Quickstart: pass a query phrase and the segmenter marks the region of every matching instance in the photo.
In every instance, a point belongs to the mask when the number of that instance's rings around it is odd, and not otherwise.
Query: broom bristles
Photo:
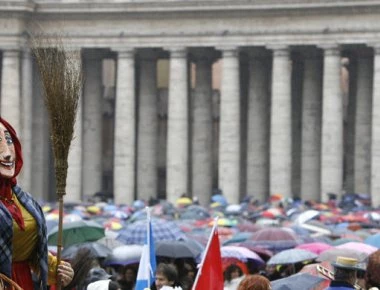
[[[55,159],[56,180],[57,192],[58,196],[65,194],[65,190],[68,164],[67,163],[70,145],[73,138],[74,128],[79,99],[82,87],[82,74],[80,56],[78,52],[70,51],[65,50],[62,41],[58,36],[49,40],[39,38],[35,38],[32,50],[34,55],[40,72],[44,93],[44,101],[50,118],[51,136],[52,145]]]

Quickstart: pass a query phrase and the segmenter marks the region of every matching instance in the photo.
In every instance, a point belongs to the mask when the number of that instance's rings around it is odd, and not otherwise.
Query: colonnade
[[[137,198],[146,199],[159,196],[160,185],[164,184],[163,195],[172,202],[185,193],[198,197],[202,204],[208,203],[213,189],[220,188],[230,203],[237,203],[248,194],[262,201],[270,194],[279,193],[285,196],[327,201],[328,193],[357,192],[371,194],[375,206],[380,203],[380,132],[380,49],[361,46],[347,47],[337,45],[297,47],[278,45],[265,47],[231,47],[197,48],[175,47],[156,49],[129,48],[124,50],[82,49],[82,57],[85,79],[81,105],[79,109],[74,140],[70,153],[67,198],[74,201],[104,190],[104,170],[107,163],[112,165],[112,192],[117,203],[130,203]],[[48,144],[47,117],[39,97],[41,90],[30,52],[3,51],[1,82],[1,114],[13,124],[20,133],[24,145],[25,167],[21,178],[26,187],[44,197],[51,188],[51,155]],[[104,145],[104,122],[104,110],[103,61],[106,57],[115,60],[115,92],[112,119],[113,140],[107,140],[111,144],[113,160],[105,160]],[[166,90],[160,91],[157,84],[158,74],[163,73],[157,66],[159,58],[169,60],[168,83]],[[220,87],[212,87],[212,79],[220,76]],[[160,106],[164,106],[165,118],[160,121]],[[163,182],[158,170],[164,168],[166,175]],[[161,101],[160,94],[167,94],[167,104]],[[212,101],[216,94],[219,98],[219,104]],[[220,63],[219,69],[214,69],[216,60]]]

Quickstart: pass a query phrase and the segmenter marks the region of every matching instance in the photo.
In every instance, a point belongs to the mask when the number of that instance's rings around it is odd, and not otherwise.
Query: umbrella
[[[308,210],[306,211],[301,213],[296,217],[295,222],[295,223],[300,224],[302,224],[314,218],[320,214],[320,211],[314,210]]]
[[[306,250],[300,249],[289,249],[280,252],[271,257],[267,262],[268,266],[269,265],[294,264],[300,262],[317,259],[317,254],[311,252]]]
[[[187,197],[182,197],[178,199],[177,200],[176,202],[177,206],[184,206],[191,205],[193,202],[191,198]]]
[[[321,253],[316,260],[321,262],[324,261],[335,262],[337,257],[340,256],[348,257],[357,259],[360,262],[364,261],[367,257],[368,255],[362,252],[357,251],[350,249],[343,249],[335,248],[335,247]]]
[[[318,255],[324,251],[329,249],[333,247],[332,246],[328,244],[320,242],[312,242],[314,243],[309,243],[303,244],[296,246],[296,248],[301,249],[307,250],[314,253]]]
[[[326,261],[319,263],[308,264],[303,267],[300,271],[302,273],[308,273],[312,275],[322,277],[331,280],[335,279],[334,278],[334,269],[330,262]]]
[[[252,233],[248,232],[238,232],[229,239],[223,242],[223,245],[227,245],[235,243],[243,242],[247,240],[252,237]]]
[[[378,250],[376,247],[359,242],[350,242],[336,246],[336,248],[345,249],[350,249],[365,253],[368,255]]]
[[[332,241],[331,243],[333,246],[337,246],[350,242],[357,242],[357,240],[349,238],[339,238],[337,239]]]
[[[93,221],[81,220],[79,221],[71,222],[63,224],[63,240],[62,242],[64,247],[67,247],[71,245],[92,241],[96,241],[105,236],[105,232],[104,227]],[[58,226],[55,226],[48,234],[48,244],[57,244]]]
[[[266,261],[270,259],[269,258],[273,256],[273,252],[267,249],[259,247],[257,247],[253,245],[248,242],[244,242],[235,244],[233,245],[237,246],[241,246],[247,248],[252,251],[259,255],[262,259]]]
[[[94,257],[99,258],[105,258],[110,254],[112,253],[111,249],[104,245],[100,243],[94,242],[85,242],[87,243],[79,244],[75,244],[70,246],[63,249],[62,254],[62,258],[64,259],[68,259],[70,260],[74,258],[80,249],[88,249]]]
[[[173,258],[196,258],[203,252],[204,248],[201,244],[193,240],[186,239],[188,240],[161,241],[157,242],[155,248],[156,252],[156,256],[161,256]]]
[[[380,233],[376,233],[378,234],[375,234],[366,238],[364,241],[364,243],[369,245],[374,246],[378,248],[380,248]]]
[[[125,245],[117,247],[111,251],[113,252],[108,256],[104,262],[104,265],[107,266],[119,265],[123,265],[123,266],[132,264],[139,263],[141,257],[143,246],[144,245]]]
[[[264,228],[253,233],[252,237],[251,237],[250,241],[252,241],[254,245],[266,248],[272,251],[279,251],[291,248],[293,248],[301,242],[298,237],[292,230],[283,228],[267,227],[269,228]]]
[[[248,262],[248,259],[253,260],[258,263],[260,264],[264,264],[263,260],[259,255],[252,251],[244,247],[236,246],[222,246],[221,249],[221,254],[222,258],[235,258],[244,262]]]
[[[276,280],[271,282],[272,290],[292,290],[296,289],[309,290],[320,290],[324,289],[329,286],[330,280],[326,279],[306,273],[298,273],[282,279]]]
[[[211,200],[213,202],[217,202],[221,204],[223,206],[227,206],[228,203],[225,197],[221,194],[214,194],[216,195],[212,195]]]
[[[207,219],[211,217],[211,216],[208,210],[205,208],[199,205],[191,205],[187,207],[180,213],[180,219],[189,220],[187,219],[200,220]]]
[[[151,220],[152,226],[152,235],[155,242],[163,240],[178,240],[185,237],[184,234],[176,223],[166,220],[157,218]],[[147,227],[147,220],[139,220],[128,225],[123,229],[119,233],[116,239],[126,244],[144,244],[146,239]]]

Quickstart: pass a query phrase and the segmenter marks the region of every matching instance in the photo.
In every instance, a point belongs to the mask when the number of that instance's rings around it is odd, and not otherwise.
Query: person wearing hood
[[[0,273],[11,279],[19,285],[25,290],[34,290],[32,274],[37,276],[39,289],[47,290],[47,284],[51,285],[56,283],[57,279],[61,279],[63,287],[67,285],[73,280],[74,272],[69,262],[62,261],[57,268],[57,258],[48,252],[47,239],[47,232],[44,214],[41,207],[31,194],[23,190],[18,186],[16,178],[22,168],[23,162],[21,145],[14,129],[7,121],[0,117],[0,217],[1,221],[0,226]]]

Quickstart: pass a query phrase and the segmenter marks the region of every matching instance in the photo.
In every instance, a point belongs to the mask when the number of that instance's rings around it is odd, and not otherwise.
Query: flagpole
[[[150,223],[151,221],[150,210],[148,206],[146,207],[147,217],[147,241],[148,249],[150,249],[151,243],[150,236],[151,238],[150,227]],[[150,275],[148,275],[148,288],[150,288],[151,282]],[[148,264],[150,268],[149,271],[150,273],[152,270],[150,257],[150,253],[149,256],[149,264]]]
[[[207,243],[206,248],[203,255],[201,263],[200,262],[198,272],[196,278],[192,287],[192,290],[195,290],[199,279],[202,274],[202,270],[204,262],[211,244],[212,238],[216,230],[219,217],[218,216],[214,218],[214,222],[212,230]]]

